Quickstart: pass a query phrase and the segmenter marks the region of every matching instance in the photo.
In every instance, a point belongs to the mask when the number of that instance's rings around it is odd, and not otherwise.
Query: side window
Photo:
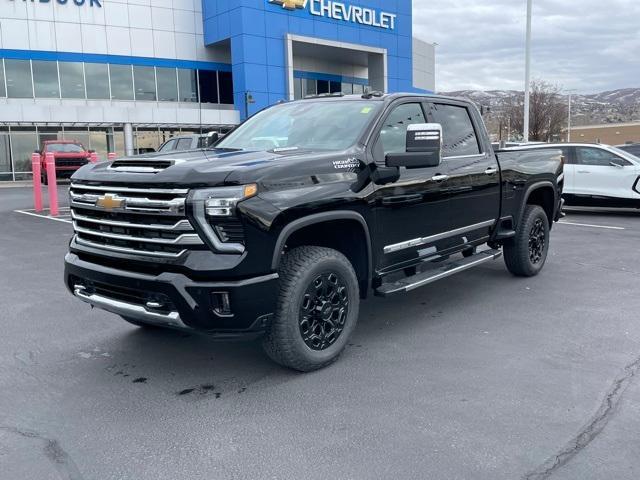
[[[169,140],[163,145],[162,146],[159,151],[169,151],[174,149],[175,148],[176,140]]]
[[[431,114],[433,121],[442,125],[443,133],[443,157],[477,155],[481,153],[477,136],[470,116],[467,108],[453,105],[437,104],[432,104],[431,109]]]
[[[589,166],[610,166],[612,161],[625,166],[630,165],[630,163],[615,154],[602,149],[586,147],[577,147],[577,161],[578,165]]]
[[[191,149],[192,139],[190,138],[182,138],[184,139],[179,139],[177,143],[176,150],[187,150]]]
[[[380,139],[385,155],[391,153],[404,153],[406,150],[406,137],[408,126],[414,124],[421,124],[426,123],[425,117],[420,103],[409,103],[398,106],[394,109],[385,120],[380,133]]]

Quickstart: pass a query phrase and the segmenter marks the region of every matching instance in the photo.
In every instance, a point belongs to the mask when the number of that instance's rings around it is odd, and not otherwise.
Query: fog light
[[[215,314],[221,317],[232,317],[233,315],[231,309],[229,293],[227,292],[212,292],[212,302],[213,310]]]

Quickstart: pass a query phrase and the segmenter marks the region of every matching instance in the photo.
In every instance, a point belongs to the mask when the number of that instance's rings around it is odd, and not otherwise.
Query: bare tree
[[[559,139],[567,121],[568,107],[561,93],[560,87],[541,80],[534,80],[531,86],[530,111],[530,127],[529,138],[533,141],[551,141]],[[511,98],[503,113],[509,118],[513,130],[522,132],[523,124],[524,95]]]

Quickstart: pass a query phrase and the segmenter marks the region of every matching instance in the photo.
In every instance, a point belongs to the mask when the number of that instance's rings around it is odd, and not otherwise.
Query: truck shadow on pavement
[[[282,367],[274,363],[263,353],[260,342],[220,342],[203,335],[160,329],[137,329],[133,328],[123,334],[114,336],[103,349],[109,354],[103,363],[106,373],[121,382],[128,382],[131,388],[157,388],[185,400],[212,398],[217,399],[245,393],[248,389],[276,388],[279,384],[291,382],[305,375]],[[429,286],[406,295],[385,299],[371,298],[361,303],[359,323],[341,358],[327,369],[309,374],[324,377],[331,369],[344,370],[362,367],[362,363],[381,353],[376,351],[389,342],[403,342],[417,335],[429,335],[429,329],[438,323],[456,321],[457,314],[449,314],[462,299],[452,295],[441,296],[442,288],[459,291],[465,302],[473,303],[485,294],[482,289],[472,288],[480,275],[487,284],[500,283],[508,273],[500,266],[482,268],[472,274],[440,282],[438,286]]]

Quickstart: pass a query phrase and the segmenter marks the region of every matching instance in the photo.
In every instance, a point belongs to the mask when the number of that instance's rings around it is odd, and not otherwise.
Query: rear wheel
[[[504,245],[504,256],[506,265],[509,271],[516,276],[529,277],[537,275],[543,268],[548,254],[550,229],[549,221],[545,212],[539,205],[527,205],[515,237]]]
[[[351,264],[346,257],[339,252],[328,248],[307,246],[297,248],[286,254],[279,269],[280,279],[280,289],[277,310],[274,320],[263,342],[264,350],[270,358],[281,365],[304,372],[320,369],[334,362],[343,351],[356,325],[359,311],[359,289],[357,276]]]

